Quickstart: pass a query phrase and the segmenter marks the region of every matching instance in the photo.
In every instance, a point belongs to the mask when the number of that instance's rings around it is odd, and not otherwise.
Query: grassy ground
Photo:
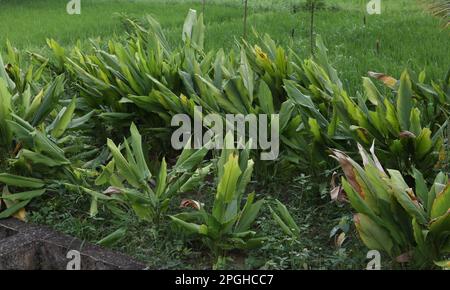
[[[360,78],[369,70],[380,71],[398,76],[405,67],[418,71],[426,68],[430,77],[442,78],[450,65],[450,55],[448,51],[450,44],[449,32],[441,29],[438,21],[427,14],[412,0],[383,0],[383,10],[381,15],[368,16],[366,26],[363,22],[365,0],[330,0],[327,9],[318,11],[316,17],[316,33],[322,35],[330,52],[330,57],[350,92],[354,93],[360,89]],[[106,38],[123,32],[117,13],[125,13],[132,16],[154,15],[167,31],[173,44],[180,38],[182,24],[189,7],[202,11],[201,1],[151,0],[82,0],[82,14],[70,16],[65,11],[66,0],[0,0],[0,43],[10,40],[14,46],[26,50],[43,50],[46,38],[53,38],[68,47],[76,41],[87,42],[88,38],[100,36]],[[329,203],[326,188],[315,187],[316,181],[305,178],[294,178],[287,188],[280,185],[257,192],[264,196],[274,195],[289,202],[289,208],[302,228],[302,237],[300,241],[270,239],[264,247],[245,256],[236,253],[232,268],[268,268],[272,269],[303,268],[360,269],[364,267],[365,250],[351,231],[343,248],[337,248],[329,234],[341,217],[350,215],[350,210]],[[113,223],[110,216],[106,215],[91,219],[85,209],[89,209],[89,200],[84,196],[60,196],[56,195],[42,203],[32,203],[31,221],[50,225],[61,231],[92,241],[98,240],[121,226],[126,225],[130,229],[125,240],[114,247],[148,263],[151,268],[206,268],[211,266],[210,257],[205,256],[201,245],[190,241],[190,237],[175,235],[169,228],[170,224],[163,225],[159,230],[132,219]],[[304,57],[309,56],[309,13],[303,10],[293,12],[292,5],[303,1],[288,1],[250,0],[249,24],[261,33],[268,33],[279,42],[290,45]],[[206,46],[212,49],[220,47],[230,48],[234,46],[234,39],[242,36],[242,5],[240,0],[207,0],[206,13],[207,37]],[[261,231],[269,235],[278,229],[267,212],[259,224]]]
[[[330,233],[343,217],[351,218],[351,211],[347,208],[330,203],[318,187],[313,186],[319,182],[303,177],[294,178],[289,186],[273,186],[269,189],[257,190],[257,195],[269,199],[274,196],[289,205],[289,209],[301,229],[301,238],[297,240],[286,238],[266,208],[258,220],[257,231],[269,238],[263,247],[257,250],[231,253],[226,267],[232,269],[364,269],[366,251],[352,228],[347,235],[347,239],[341,247],[335,246],[335,239],[330,237]],[[84,209],[89,208],[90,199],[83,195],[78,195],[63,196],[57,195],[40,202],[35,202],[28,208],[31,214],[29,218],[31,222],[49,225],[57,230],[90,241],[97,241],[121,227],[127,227],[126,237],[115,245],[114,249],[128,254],[146,263],[150,269],[211,269],[213,258],[207,255],[208,251],[199,241],[171,229],[173,224],[166,222],[157,228],[145,222],[139,222],[130,212],[129,219],[119,221],[105,210],[100,209],[100,214],[93,220]],[[196,198],[208,204],[213,195],[212,188],[205,186]],[[179,205],[176,200],[173,205]]]
[[[416,1],[408,0],[383,0],[382,15],[368,16],[366,26],[363,22],[366,1],[358,0],[327,0],[329,9],[319,10],[316,16],[316,33],[322,35],[330,51],[331,58],[350,92],[356,92],[360,86],[360,78],[370,70],[383,72],[397,76],[407,67],[417,71],[426,69],[430,77],[442,79],[450,64],[450,55],[447,49],[450,45],[449,31],[441,29],[438,21],[423,11]],[[183,21],[189,7],[202,11],[201,1],[153,0],[82,0],[82,15],[68,15],[65,10],[66,1],[46,0],[8,0],[2,2],[0,30],[0,44],[8,39],[17,47],[25,49],[38,49],[45,46],[45,38],[54,38],[66,46],[79,40],[85,41],[89,38],[98,36],[105,37],[123,32],[117,13],[125,13],[132,16],[153,15],[159,20],[170,36],[173,43],[179,40]],[[290,44],[303,56],[309,55],[309,13],[300,8],[297,13],[293,13],[292,5],[303,1],[276,1],[264,0],[262,1],[250,1],[250,7],[248,23],[261,33],[267,33],[281,43]],[[242,37],[242,2],[238,0],[215,1],[209,0],[206,7],[207,38],[206,43],[208,48],[233,47],[235,38]]]

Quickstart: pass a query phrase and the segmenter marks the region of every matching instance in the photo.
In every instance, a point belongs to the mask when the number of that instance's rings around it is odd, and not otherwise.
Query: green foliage
[[[425,84],[425,72],[421,73],[419,80],[412,82],[409,72],[405,71],[399,81],[386,75],[375,73],[368,73],[372,76],[383,81],[392,91],[392,95],[382,95],[379,90],[369,78],[363,78],[363,85],[364,93],[352,98],[344,89],[335,71],[329,66],[320,37],[317,46],[323,48],[318,50],[317,61],[320,65],[311,74],[317,78],[317,83],[308,87],[310,92],[306,91],[302,85],[290,80],[285,80],[285,88],[290,99],[295,103],[296,109],[302,117],[305,130],[309,134],[305,138],[313,143],[311,154],[318,160],[324,160],[328,148],[337,148],[350,153],[353,158],[357,156],[356,142],[361,143],[367,151],[375,143],[378,155],[383,164],[399,170],[406,175],[412,175],[411,167],[415,167],[427,173],[432,173],[434,168],[442,168],[445,162],[444,137],[444,132],[448,124],[447,118],[449,112],[448,103],[450,98],[448,74],[442,85],[434,82],[430,85]]]
[[[72,98],[68,105],[64,106],[65,78],[63,74],[53,77],[52,81],[46,81],[49,72],[45,70],[49,60],[44,60],[36,70],[33,63],[29,64],[27,70],[22,70],[21,54],[7,42],[7,47],[9,62],[4,72],[4,78],[0,78],[0,125],[2,159],[1,169],[6,168],[8,173],[13,173],[9,179],[9,183],[4,180],[0,180],[0,185],[4,185],[3,190],[8,194],[3,194],[2,198],[6,207],[1,214],[2,218],[8,217],[19,211],[34,198],[42,195],[46,191],[32,192],[21,192],[20,188],[27,185],[25,180],[36,177],[43,180],[46,189],[53,187],[62,181],[69,181],[73,183],[83,183],[80,170],[72,165],[78,165],[95,152],[83,152],[84,158],[77,153],[81,151],[94,148],[81,143],[82,138],[75,132],[89,120],[89,114],[83,118],[75,119],[75,111],[77,107],[77,98]],[[17,180],[15,186],[11,187],[11,179]],[[14,200],[16,194],[21,199]],[[80,141],[74,142],[74,138]]]
[[[286,234],[294,238],[298,238],[300,234],[300,229],[284,204],[282,204],[279,200],[275,200],[275,202],[276,206],[274,210],[271,206],[270,209],[272,215],[275,220],[279,225],[285,234]]]
[[[203,179],[209,172],[211,165],[201,164],[208,151],[206,148],[196,150],[186,147],[170,171],[164,158],[155,176],[151,172],[147,164],[147,153],[144,149],[141,135],[133,123],[130,128],[131,136],[128,141],[125,137],[121,146],[117,147],[112,140],[108,140],[108,147],[112,156],[111,161],[105,166],[95,182],[97,186],[110,185],[102,194],[84,187],[81,189],[91,196],[91,216],[95,216],[98,212],[98,201],[107,202],[111,210],[121,216],[126,215],[125,208],[131,208],[136,216],[143,220],[158,223],[164,216],[173,198],[181,193],[191,191],[201,184]],[[125,150],[125,156],[121,152]]]
[[[421,172],[414,169],[415,185],[413,189],[407,184],[399,171],[390,169],[386,173],[374,153],[371,157],[361,146],[360,151],[363,162],[363,167],[339,150],[333,150],[334,156],[339,162],[346,176],[343,180],[343,186],[352,207],[357,213],[354,218],[355,224],[361,239],[368,248],[385,252],[391,257],[402,263],[408,262],[416,268],[431,268],[434,261],[439,261],[449,254],[450,240],[450,186],[448,174],[442,172],[438,174],[429,188]]]
[[[247,249],[261,246],[265,238],[258,236],[257,232],[251,228],[263,204],[263,200],[255,201],[255,192],[252,193],[247,196],[245,202],[243,200],[247,185],[250,181],[253,170],[253,161],[248,159],[249,154],[248,149],[244,150],[239,153],[235,150],[229,149],[224,149],[217,163],[218,169],[218,181],[212,209],[207,208],[200,201],[188,200],[183,201],[184,206],[193,208],[197,211],[182,213],[177,215],[171,216],[173,222],[182,228],[203,238],[206,244],[211,250],[218,262],[222,260],[225,252],[234,249]],[[230,141],[231,134],[227,134],[227,148],[232,148]]]
[[[1,146],[8,150],[12,148],[13,133],[7,122],[12,120],[12,115],[14,114],[30,122],[34,126],[40,125],[44,120],[57,105],[64,90],[64,76],[60,75],[47,85],[41,86],[43,70],[46,68],[47,62],[43,63],[36,71],[31,63],[26,71],[21,69],[21,60],[20,55],[8,42],[7,45],[9,59],[12,61],[5,67],[0,56],[0,90],[0,126]]]
[[[8,90],[6,83],[4,79],[0,79],[0,140],[2,147],[8,148],[12,141],[12,135],[8,125],[7,120],[11,119],[11,95]]]
[[[383,90],[368,78],[363,78],[361,93],[351,94],[332,65],[321,37],[317,36],[315,56],[305,61],[291,48],[279,44],[269,36],[255,33],[246,41],[238,41],[235,49],[206,51],[203,16],[190,9],[183,25],[180,46],[170,44],[171,35],[151,16],[142,21],[124,18],[126,37],[92,41],[90,49],[79,43],[71,50],[50,39],[46,41],[54,55],[49,59],[33,52],[29,63],[7,42],[7,64],[0,55],[0,185],[0,218],[15,216],[23,219],[24,207],[47,192],[58,193],[38,200],[46,202],[50,198],[78,206],[78,199],[85,202],[74,216],[79,217],[89,210],[93,222],[105,218],[100,214],[109,214],[115,231],[98,242],[106,247],[120,244],[123,238],[144,228],[151,228],[154,244],[168,240],[158,236],[161,231],[169,231],[168,223],[160,223],[168,214],[176,225],[202,238],[216,259],[215,268],[225,267],[234,250],[262,247],[266,252],[277,248],[278,262],[268,262],[264,267],[286,267],[283,261],[288,255],[289,267],[308,268],[304,263],[311,255],[302,240],[309,226],[299,214],[288,213],[301,198],[289,196],[288,208],[276,199],[265,213],[260,212],[265,199],[256,200],[255,193],[246,194],[253,170],[258,171],[257,189],[261,196],[276,194],[281,199],[282,186],[274,192],[264,188],[270,178],[269,171],[285,176],[306,172],[314,176],[327,176],[335,165],[328,156],[332,147],[348,178],[342,183],[352,206],[358,212],[355,221],[359,236],[369,248],[381,250],[401,262],[408,261],[418,268],[448,267],[449,241],[448,216],[449,212],[448,175],[440,172],[429,189],[428,184],[436,171],[448,166],[447,137],[450,96],[450,71],[443,81],[430,80],[424,70],[418,77],[407,69],[398,80],[384,74],[368,73],[388,86]],[[203,161],[208,153],[206,147],[199,150],[185,149],[174,163],[170,157],[158,161],[152,157],[162,155],[153,145],[168,144],[171,116],[182,113],[195,117],[194,106],[202,106],[205,114],[280,114],[281,158],[275,162],[252,162],[249,147],[242,151],[225,149],[217,162],[217,183],[214,196],[201,196],[204,202],[188,199],[182,200],[182,207],[192,207],[194,211],[175,213],[170,206],[176,199],[200,186],[213,165]],[[342,246],[351,235],[345,220],[333,232],[341,231],[337,245]],[[307,215],[323,214],[319,200],[307,201],[315,208]],[[273,229],[283,230],[289,243],[285,249]],[[346,248],[339,248],[332,264],[341,264]],[[118,145],[113,140],[121,138],[130,125],[131,136]],[[355,159],[360,151],[363,167],[342,152]],[[140,223],[134,230],[127,226],[134,219]],[[327,191],[320,179],[320,193]],[[329,229],[321,224],[320,231],[328,233]],[[182,233],[172,229],[171,238]],[[381,164],[393,169],[385,172]]]
[[[90,55],[75,48],[74,59],[67,59],[69,70],[79,76],[82,84],[82,95],[93,109],[106,110],[101,115],[109,122],[124,124],[134,119],[152,128],[159,127],[168,133],[171,116],[182,113],[194,116],[194,106],[202,106],[204,113],[231,114],[280,114],[281,160],[272,167],[282,172],[293,165],[302,168],[307,168],[318,174],[329,167],[328,147],[338,148],[356,154],[356,141],[368,148],[375,142],[377,153],[385,164],[408,175],[413,165],[426,173],[443,160],[443,134],[449,109],[448,76],[443,84],[425,84],[426,75],[423,71],[417,80],[413,81],[409,73],[404,72],[400,81],[387,76],[371,73],[375,77],[384,80],[392,89],[392,95],[383,96],[369,78],[363,78],[364,94],[352,97],[345,91],[336,71],[331,65],[327,55],[327,50],[321,38],[317,36],[316,53],[312,59],[302,61],[291,49],[287,52],[267,35],[260,37],[257,33],[258,45],[252,46],[244,41],[239,47],[239,53],[231,52],[227,54],[223,51],[205,53],[203,49],[204,29],[202,16],[197,17],[194,11],[190,11],[183,27],[183,45],[172,50],[160,26],[153,18],[147,17],[147,27],[135,20],[126,19],[130,37],[124,45],[119,41],[109,41],[107,51],[102,50],[99,43],[94,45],[95,55]],[[266,165],[260,164],[257,169],[263,173]],[[161,137],[167,141],[167,135]]]
[[[426,173],[439,162],[439,155],[443,149],[443,133],[446,123],[430,122],[423,116],[432,103],[414,99],[411,80],[408,73],[404,72],[399,83],[399,88],[394,98],[385,97],[378,93],[374,85],[369,79],[365,79],[365,91],[368,101],[361,100],[358,104],[343,93],[335,99],[335,107],[343,125],[347,130],[347,134],[367,148],[374,142],[379,149],[379,155],[383,163],[392,168],[400,169],[404,174],[410,174],[410,168],[414,166]],[[433,109],[438,109],[436,105]]]
[[[54,187],[63,182],[68,182],[78,184],[84,184],[83,169],[73,166],[80,162],[80,156],[70,154],[68,148],[64,146],[64,139],[55,140],[52,136],[52,132],[64,130],[67,126],[61,124],[59,119],[54,120],[58,125],[55,129],[43,132],[34,128],[27,122],[16,115],[12,115],[13,120],[9,121],[8,125],[11,129],[20,145],[17,154],[9,160],[9,172],[17,172],[18,175],[11,175],[6,173],[1,175],[8,178],[0,178],[0,185],[5,185],[4,190],[8,190],[8,196],[3,195],[0,200],[4,199],[7,209],[1,213],[2,218],[8,217],[21,209],[34,198],[43,195],[45,190],[37,192],[22,192],[17,188],[28,187],[39,188],[44,187],[47,189]],[[7,203],[12,197],[14,201],[19,200],[24,200],[20,207],[18,205],[13,211],[11,206]],[[14,192],[10,194],[8,186],[14,186]],[[37,176],[39,179],[32,178]],[[21,198],[14,198],[18,196]]]

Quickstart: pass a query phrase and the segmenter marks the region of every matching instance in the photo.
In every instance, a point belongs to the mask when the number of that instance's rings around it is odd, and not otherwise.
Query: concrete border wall
[[[0,220],[0,270],[66,270],[67,266],[71,259],[67,258],[67,254],[74,249],[79,257],[79,269],[84,270],[141,270],[145,269],[145,265],[125,255],[111,251],[90,243],[84,242],[79,239],[62,234],[52,230],[46,227],[24,223],[15,219],[8,219],[4,220]]]

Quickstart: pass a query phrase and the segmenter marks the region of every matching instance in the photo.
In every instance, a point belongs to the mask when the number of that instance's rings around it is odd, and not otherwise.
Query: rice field
[[[330,52],[330,59],[341,75],[346,87],[352,92],[359,91],[360,77],[370,71],[383,72],[397,77],[407,67],[418,73],[426,68],[429,78],[443,78],[450,63],[450,39],[448,29],[442,29],[439,20],[429,16],[416,1],[404,0],[382,0],[382,15],[368,15],[364,24],[366,1],[358,0],[329,0],[326,9],[316,11],[314,32],[322,36]],[[66,1],[54,0],[5,0],[1,2],[0,44],[9,39],[13,45],[21,49],[43,50],[46,38],[53,38],[66,46],[78,41],[86,42],[91,38],[101,37],[106,38],[123,33],[123,28],[119,20],[119,13],[139,18],[146,14],[153,15],[167,32],[172,43],[178,41],[185,15],[190,7],[202,11],[201,1],[153,0],[81,0],[82,10],[81,15],[70,15],[66,14]],[[281,44],[290,44],[302,56],[308,56],[310,52],[310,20],[309,13],[301,8],[302,1],[249,1],[249,14],[248,25],[261,34],[267,33]],[[243,11],[242,0],[207,0],[205,8],[206,38],[206,47],[212,49],[220,47],[231,48],[243,33]]]

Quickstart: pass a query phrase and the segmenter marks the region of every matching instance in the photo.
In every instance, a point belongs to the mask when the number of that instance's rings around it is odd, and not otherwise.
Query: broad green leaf
[[[437,218],[430,223],[430,233],[432,233],[438,237],[445,236],[446,234],[447,236],[450,231],[450,212],[447,212],[447,213]]]
[[[369,101],[374,105],[378,105],[383,106],[383,101],[384,99],[376,87],[370,79],[366,77],[363,77],[363,85]]]
[[[5,195],[2,196],[1,199],[13,201],[17,201],[30,200],[33,198],[38,197],[44,194],[46,190],[44,189],[39,190],[29,191],[17,193]]]
[[[36,151],[54,159],[59,162],[60,162],[64,164],[69,164],[70,162],[64,155],[64,150],[62,149],[45,135],[41,132],[37,130],[36,130],[30,134],[34,137],[33,138],[34,142]]]
[[[185,148],[176,163],[175,168],[178,171],[190,171],[203,161],[204,158],[208,152],[208,150],[205,146],[200,149],[196,150],[197,149],[189,149]]]
[[[1,212],[0,213],[0,219],[4,219],[9,217],[13,215],[25,207],[31,200],[25,200],[18,203],[17,203]]]
[[[156,195],[158,197],[162,196],[166,188],[167,184],[167,165],[165,159],[164,157],[161,163],[160,169],[157,180]]]
[[[370,249],[384,251],[391,255],[393,254],[394,244],[389,234],[385,229],[381,227],[367,216],[363,214],[357,214],[355,217],[355,224],[359,234],[362,240],[366,246]]]
[[[245,204],[243,209],[237,222],[237,225],[235,231],[237,233],[249,230],[251,226],[257,217],[263,204],[264,204],[264,200],[260,200],[255,202],[254,203],[255,193],[251,193],[247,198],[246,204]]]
[[[2,57],[0,53],[0,77],[10,91],[13,91],[16,87],[15,83],[11,80],[8,74],[5,69],[5,65]]]
[[[409,75],[406,70],[402,75],[400,81],[400,86],[398,91],[397,100],[397,109],[398,119],[402,130],[404,131],[409,130],[410,126],[410,120],[411,112],[413,108],[413,97],[412,84]]]
[[[7,148],[11,145],[12,137],[12,133],[7,121],[11,119],[12,100],[11,95],[7,89],[6,84],[4,80],[0,78],[0,144],[6,148]],[[0,65],[1,63],[1,55],[0,57]],[[4,68],[0,68],[0,70]]]
[[[44,94],[44,90],[42,89],[33,99],[29,107],[28,107],[24,116],[23,119],[29,121],[34,117],[34,115],[42,103],[42,101]]]
[[[107,141],[107,145],[111,152],[115,161],[115,164],[121,175],[134,187],[139,188],[140,184],[129,164],[112,140],[108,139]]]
[[[193,223],[186,222],[174,216],[170,216],[170,217],[175,224],[177,224],[189,232],[196,233],[198,234],[202,232],[203,233],[207,233],[207,230],[206,232],[204,228],[202,231],[201,227],[205,225],[200,225]]]
[[[450,183],[448,183],[446,187],[439,193],[437,195],[433,203],[433,205],[431,209],[431,218],[433,219],[441,216],[449,212],[450,208]]]
[[[231,154],[224,166],[224,174],[219,183],[217,189],[217,193],[216,198],[221,200],[226,203],[231,202],[235,198],[237,191],[236,192],[237,187],[237,183],[241,173],[238,162],[239,157],[235,154]]]
[[[425,244],[425,237],[421,227],[422,226],[418,224],[415,218],[413,218],[412,222],[414,238],[416,242],[419,247],[423,247]]]
[[[184,23],[183,28],[182,35],[182,39],[185,43],[188,40],[192,39],[192,35],[195,24],[196,26],[197,18],[197,14],[196,10],[190,9]]]
[[[410,123],[410,128],[409,130],[417,136],[419,136],[420,135],[422,131],[421,120],[421,114],[419,109],[418,108],[414,108],[411,112]]]
[[[198,168],[195,172],[179,189],[180,192],[187,192],[192,190],[199,186],[210,171],[212,164],[209,164],[209,165],[203,168]]]
[[[10,186],[13,186],[21,188],[41,188],[45,185],[44,181],[39,179],[14,175],[9,174],[5,173],[0,173],[0,183],[3,183]]]
[[[291,232],[295,234],[297,237],[300,233],[300,230],[298,226],[289,212],[285,205],[278,200],[275,200],[277,212],[282,219],[289,228]]]
[[[93,111],[90,112],[78,118],[73,118],[69,124],[67,129],[75,129],[87,123],[95,113],[94,109]]]
[[[418,206],[417,202],[413,201],[408,192],[412,191],[406,183],[398,170],[388,170],[392,182],[393,188],[393,193],[395,197],[400,204],[404,209],[404,210],[410,214],[412,218],[416,218],[417,222],[423,225],[427,224],[427,219],[425,213],[422,208]]]
[[[274,210],[269,205],[269,209],[274,219],[281,228],[283,232],[287,235],[292,237],[296,237],[296,235],[292,230]]]
[[[98,212],[98,200],[97,198],[93,196],[91,199],[90,210],[89,209],[90,217],[92,218],[96,216],[97,216]]]
[[[239,180],[238,186],[237,189],[237,194],[241,196],[243,193],[244,195],[247,186],[251,180],[252,174],[253,173],[254,161],[252,160],[248,160],[248,157],[247,160],[247,165]],[[240,158],[245,160],[246,159],[242,157],[242,153]]]
[[[243,102],[251,105],[253,103],[254,87],[254,74],[252,69],[248,61],[247,56],[245,52],[242,48],[241,53],[241,57],[240,74],[242,78],[244,85],[247,90],[248,100]]]
[[[52,131],[51,130],[51,135],[55,138],[60,138],[64,133],[72,120],[76,107],[76,98],[74,97],[68,107],[63,109],[62,114],[57,121]]]
[[[290,100],[286,100],[288,101],[283,102],[281,106],[279,114],[280,118],[279,129],[280,127],[280,132],[284,131],[284,130],[292,120],[292,114],[294,110],[294,105],[292,101]]]
[[[445,260],[447,261],[441,261],[435,262],[435,264],[445,270],[449,270],[450,268],[450,260]]]
[[[426,157],[427,153],[431,150],[433,146],[431,138],[431,130],[428,128],[424,128],[416,139],[415,142],[416,146],[417,158],[420,159]]]
[[[115,244],[125,237],[127,229],[124,227],[122,228],[120,228],[97,242],[97,244],[105,247],[109,247]]]
[[[149,169],[148,168],[144,154],[142,146],[142,137],[139,132],[135,124],[133,123],[132,123],[130,128],[131,136],[131,143],[133,150],[133,154],[137,164],[139,170],[139,174],[144,177],[144,181],[145,180],[151,177],[151,174]]]
[[[195,44],[196,48],[201,50],[202,51],[204,47],[205,29],[206,28],[204,24],[203,18],[203,14],[200,14],[193,28],[191,39],[194,44]]]
[[[58,103],[59,99],[61,95],[64,90],[64,76],[63,74],[57,77],[56,77],[54,81],[49,85],[44,94],[42,102],[37,111],[32,119],[31,124],[35,126],[39,125],[53,110]]]
[[[260,83],[258,91],[258,96],[259,104],[261,108],[262,111],[267,114],[273,114],[275,113],[273,101],[273,97],[269,87],[264,80],[261,80]]]
[[[50,167],[55,167],[67,165],[71,164],[70,161],[60,161],[55,159],[36,152],[25,149],[23,149],[20,154],[22,156],[26,159],[30,161],[34,164],[39,164],[44,165]]]
[[[428,212],[427,206],[428,202],[428,190],[425,179],[424,180],[423,174],[419,171],[417,169],[413,168],[414,175],[415,181],[415,188],[417,196],[420,198],[422,203]]]

